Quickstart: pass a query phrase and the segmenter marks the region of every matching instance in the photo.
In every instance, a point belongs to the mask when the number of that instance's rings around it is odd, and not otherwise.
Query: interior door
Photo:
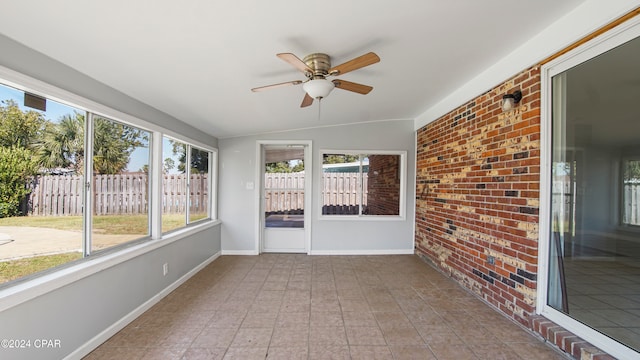
[[[262,247],[262,252],[307,253],[307,237],[308,231],[306,217],[305,194],[310,174],[305,171],[305,157],[308,151],[308,146],[300,144],[265,144],[262,151],[263,167],[262,196],[262,222],[263,226]]]

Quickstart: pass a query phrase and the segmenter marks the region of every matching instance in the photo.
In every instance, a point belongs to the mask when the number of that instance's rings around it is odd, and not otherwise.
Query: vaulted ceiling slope
[[[0,33],[42,53],[138,100],[190,124],[208,134],[221,138],[320,126],[394,119],[413,119],[581,4],[583,0],[498,1],[494,0],[417,1],[413,0],[326,0],[321,2],[281,0],[214,1],[210,0],[115,0],[107,1],[61,0],[38,1],[25,0],[4,2],[0,14]],[[300,104],[304,94],[300,84],[253,94],[250,88],[281,82],[304,79],[304,75],[277,57],[275,53],[290,52],[300,57],[317,52],[328,53],[334,66],[370,51],[378,53],[381,62],[344,75],[341,79],[373,86],[373,91],[366,95],[336,89],[318,104],[301,109]]]

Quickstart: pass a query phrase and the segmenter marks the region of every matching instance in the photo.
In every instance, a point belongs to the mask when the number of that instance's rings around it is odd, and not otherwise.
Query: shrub
[[[36,174],[38,167],[37,163],[31,151],[27,149],[16,147],[0,147],[0,218],[12,216],[19,214],[19,204],[30,191],[27,185],[30,177]]]

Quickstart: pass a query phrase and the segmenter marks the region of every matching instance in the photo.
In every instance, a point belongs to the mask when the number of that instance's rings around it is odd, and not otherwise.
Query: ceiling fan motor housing
[[[330,57],[326,54],[320,53],[313,53],[304,57],[303,61],[313,72],[309,78],[323,78],[328,75],[329,70],[331,67]]]

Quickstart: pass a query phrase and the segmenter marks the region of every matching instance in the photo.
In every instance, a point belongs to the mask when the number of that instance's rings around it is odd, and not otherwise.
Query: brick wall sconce
[[[515,90],[514,92],[510,94],[506,94],[503,96],[502,107],[503,112],[506,112],[512,109],[515,105],[515,104],[519,103],[522,98],[522,94],[520,90]]]

